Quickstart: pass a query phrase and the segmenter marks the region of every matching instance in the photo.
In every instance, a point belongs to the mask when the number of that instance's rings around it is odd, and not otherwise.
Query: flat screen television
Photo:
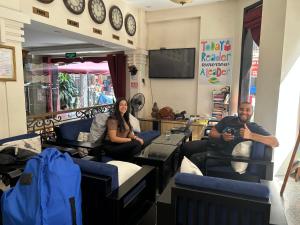
[[[190,79],[194,78],[195,60],[195,48],[182,48],[178,49],[169,49],[149,50],[149,78],[163,78],[184,79]]]

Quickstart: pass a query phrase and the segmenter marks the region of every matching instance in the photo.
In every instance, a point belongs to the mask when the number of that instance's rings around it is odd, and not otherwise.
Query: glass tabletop
[[[141,158],[152,159],[159,160],[163,160],[161,161],[167,160],[170,155],[176,150],[177,146],[171,145],[159,144],[153,143],[149,145],[138,155],[135,157]]]
[[[165,135],[161,135],[152,141],[152,143],[168,145],[176,145],[181,144],[181,143],[184,139],[185,138],[185,134],[183,133],[180,133],[176,134],[171,134]]]

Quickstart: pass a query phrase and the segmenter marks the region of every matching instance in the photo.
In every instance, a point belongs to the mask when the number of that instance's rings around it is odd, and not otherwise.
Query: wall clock
[[[55,0],[37,0],[37,1],[48,4],[49,3],[53,2]]]
[[[132,14],[128,14],[125,18],[125,25],[126,33],[127,31],[128,35],[133,36],[134,36],[134,35],[136,31],[136,22],[134,16]]]
[[[102,0],[89,0],[88,5],[88,7],[89,13],[94,22],[99,23],[97,24],[101,24],[105,21],[106,15],[106,9],[104,4]]]
[[[77,14],[81,14],[84,11],[85,7],[85,0],[63,0],[65,5],[69,11],[73,13],[79,15]]]
[[[119,7],[115,6],[113,6],[110,8],[109,15],[109,19],[112,26],[115,30],[120,30],[122,28],[123,22],[123,18],[122,13]]]

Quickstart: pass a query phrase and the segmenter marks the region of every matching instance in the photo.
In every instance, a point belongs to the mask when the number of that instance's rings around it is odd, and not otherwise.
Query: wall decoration
[[[125,18],[125,25],[126,33],[127,31],[128,35],[133,36],[134,36],[134,35],[136,32],[136,22],[134,16],[132,14],[128,14]]]
[[[85,0],[63,0],[64,3],[67,9],[74,14],[78,15],[80,14],[84,11],[85,7]]]
[[[109,19],[112,26],[115,30],[120,30],[122,28],[123,24],[123,16],[121,11],[119,7],[115,6],[113,6],[110,8],[109,15]]]
[[[15,81],[16,79],[16,71],[15,52],[15,48],[12,46],[10,46],[0,45],[0,80],[7,81]]]
[[[102,0],[89,0],[88,5],[88,7],[89,13],[91,17],[95,23],[101,24],[105,21],[106,15],[106,9],[104,4]]]
[[[220,39],[200,40],[200,59],[199,68],[200,84],[229,85],[231,81],[232,71],[232,40],[228,38]]]
[[[55,0],[36,0],[43,3],[48,4],[54,1]]]

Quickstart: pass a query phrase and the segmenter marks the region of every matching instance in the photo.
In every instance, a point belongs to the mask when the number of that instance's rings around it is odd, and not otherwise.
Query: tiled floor
[[[300,181],[296,182],[295,181],[292,177],[290,177],[287,184],[283,195],[282,200],[284,207],[286,216],[288,223],[288,225],[299,225],[300,223]],[[280,177],[275,177],[274,181],[275,180],[277,184],[278,190],[280,190],[284,177],[282,176],[278,176]]]

